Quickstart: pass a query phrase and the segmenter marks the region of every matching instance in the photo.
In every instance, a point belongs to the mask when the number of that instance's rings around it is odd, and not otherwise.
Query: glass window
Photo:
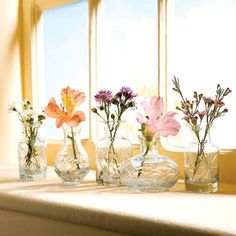
[[[225,116],[216,120],[211,133],[213,142],[223,148],[231,148],[236,147],[234,136],[236,129],[235,123],[236,117],[236,111],[233,106],[236,100],[236,69],[235,65],[236,45],[236,29],[235,25],[236,19],[236,1],[232,0],[191,0],[187,1],[183,0],[175,0],[169,9],[168,22],[168,92],[168,103],[169,109],[174,109],[179,101],[179,97],[171,90],[172,86],[171,80],[174,75],[180,78],[181,84],[186,96],[191,96],[194,91],[200,91],[214,97],[216,86],[219,82],[224,88],[229,87],[234,91],[225,99],[229,112]],[[181,145],[186,139],[184,128],[176,140],[175,138],[173,145]]]
[[[99,52],[97,89],[109,89],[116,92],[122,86],[129,86],[139,94],[139,100],[141,100],[152,95],[157,94],[157,70],[158,66],[157,31],[157,0],[103,0],[101,3],[101,23],[100,27],[101,31],[98,48]],[[133,135],[129,138],[134,141],[138,132],[136,123],[134,110],[126,113],[127,127],[129,131],[128,133]]]
[[[43,75],[39,82],[40,84],[40,105],[45,106],[51,97],[55,97],[57,102],[61,103],[60,93],[61,89],[68,86],[78,89],[85,92],[87,98],[85,103],[80,108],[86,113],[88,121],[89,107],[89,83],[88,46],[89,39],[88,30],[88,1],[80,1],[72,4],[68,4],[60,7],[47,10],[43,12],[43,56],[42,60],[43,62]],[[55,119],[47,119],[46,128],[46,134],[48,138],[58,139],[62,137],[61,133],[61,129],[56,129],[55,123]],[[90,122],[84,122],[82,132],[83,132],[82,137],[88,137],[89,130],[88,123]]]

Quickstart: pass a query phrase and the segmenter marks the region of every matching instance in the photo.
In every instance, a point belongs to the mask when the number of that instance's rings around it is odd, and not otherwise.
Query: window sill
[[[1,176],[0,181],[0,213],[1,235],[22,235],[39,227],[40,231],[33,235],[49,235],[57,229],[57,235],[66,235],[69,231],[71,235],[78,235],[78,232],[85,232],[81,235],[158,235],[192,235],[236,235],[236,223],[235,219],[236,205],[236,185],[228,184],[220,184],[220,192],[212,194],[202,194],[186,193],[184,190],[184,184],[180,181],[170,192],[160,193],[134,193],[125,188],[107,188],[96,184],[94,180],[94,172],[91,172],[81,185],[70,187],[63,186],[61,182],[54,172],[52,167],[48,169],[48,177],[45,181],[29,182],[23,182],[18,179],[18,169],[14,166],[1,166],[0,169]],[[29,221],[23,220],[21,227],[20,222],[25,216]],[[45,224],[46,221],[51,222],[49,228],[49,223]],[[13,234],[13,231],[19,233]]]

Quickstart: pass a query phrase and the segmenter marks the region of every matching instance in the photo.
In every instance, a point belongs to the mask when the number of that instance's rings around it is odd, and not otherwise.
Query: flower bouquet
[[[131,144],[126,138],[122,136],[122,132],[119,132],[123,123],[122,117],[126,110],[130,109],[135,107],[135,103],[134,99],[138,95],[132,91],[129,87],[122,87],[118,92],[113,95],[110,90],[101,90],[95,95],[95,99],[98,104],[99,105],[91,110],[101,119],[104,127],[104,137],[101,139],[99,139],[96,145],[96,179],[98,183],[106,184],[111,185],[121,185],[120,174],[120,170],[119,170],[121,163],[125,161],[131,157]]]
[[[22,125],[22,138],[20,142],[18,147],[19,169],[19,175],[20,179],[27,180],[37,180],[42,179],[46,177],[47,167],[46,144],[39,136],[39,130],[42,124],[45,119],[45,115],[41,112],[38,112],[34,110],[30,101],[26,100],[21,104],[21,108],[18,108],[16,104],[11,105],[9,109],[10,112],[16,112],[20,121]]]
[[[72,185],[79,184],[80,180],[86,176],[89,172],[89,168],[88,157],[82,146],[80,142],[80,132],[81,122],[85,121],[86,118],[84,113],[78,110],[79,105],[84,102],[85,98],[85,94],[78,90],[67,87],[61,90],[61,98],[62,102],[61,107],[58,106],[54,98],[51,98],[47,106],[44,111],[48,117],[56,119],[56,127],[58,128],[63,127],[64,135],[64,142],[62,146],[57,154],[55,162],[55,171],[59,177],[63,180],[65,185]]]
[[[228,88],[224,89],[218,83],[216,90],[215,99],[209,97],[195,91],[192,100],[185,98],[181,89],[178,77],[174,77],[173,82],[174,86],[173,90],[179,94],[181,98],[181,103],[177,110],[181,111],[184,115],[183,119],[186,121],[193,133],[193,142],[190,147],[187,148],[185,152],[185,186],[187,191],[200,192],[216,192],[218,189],[219,179],[218,156],[218,148],[210,142],[210,130],[215,120],[228,112],[223,101],[226,96],[232,91]]]
[[[177,113],[171,111],[164,114],[164,105],[162,97],[152,96],[150,103],[145,100],[142,104],[144,112],[144,115],[137,113],[136,119],[141,126],[140,130],[142,135],[139,136],[140,144],[140,155],[134,157],[124,163],[121,168],[121,177],[126,186],[136,191],[159,192],[165,191],[174,186],[178,178],[179,169],[175,162],[168,158],[159,154],[157,150],[157,142],[160,135],[166,137],[170,135],[176,135],[180,128],[180,124],[173,118]]]

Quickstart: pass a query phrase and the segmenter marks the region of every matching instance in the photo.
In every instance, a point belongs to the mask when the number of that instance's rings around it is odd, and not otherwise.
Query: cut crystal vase
[[[34,124],[30,125],[24,126],[23,130],[23,134],[22,138],[19,142],[18,149],[19,171],[19,178],[23,180],[40,180],[46,178],[47,172],[47,154],[46,149],[47,145],[45,141],[41,138],[40,137],[38,133],[38,126]]]
[[[177,165],[174,161],[167,157],[159,154],[157,150],[157,144],[158,136],[154,137],[148,140],[143,137],[144,136],[139,136],[140,144],[140,155],[135,156],[123,163],[120,169],[121,174],[121,178],[124,184],[129,188],[136,191],[145,192],[162,192],[168,190],[175,185],[178,179],[179,169]]]
[[[65,185],[75,185],[79,184],[82,179],[88,174],[89,170],[89,163],[87,154],[81,144],[80,137],[81,128],[81,124],[76,127],[70,127],[64,124],[63,126],[64,136],[64,142],[57,154],[55,161],[55,171],[57,174],[63,181]]]
[[[184,160],[185,182],[185,187],[186,191],[193,192],[206,193],[215,192],[218,190],[219,182],[219,174],[218,157],[219,151],[218,147],[211,143],[210,135],[208,134],[207,139],[206,137],[206,142],[202,144],[194,140],[194,142],[185,150],[184,155]]]
[[[111,138],[107,125],[107,123],[103,122],[104,128],[104,137],[98,140],[96,144],[96,179],[97,183],[102,184],[114,186],[121,186],[122,184],[120,176],[120,168],[121,164],[130,158],[132,154],[131,144],[129,140],[122,136],[122,122],[117,133],[114,138]]]

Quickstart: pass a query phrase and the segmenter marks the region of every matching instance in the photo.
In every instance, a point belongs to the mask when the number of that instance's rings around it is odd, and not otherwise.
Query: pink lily
[[[51,98],[47,106],[44,110],[45,114],[49,117],[54,118],[56,118],[56,126],[57,128],[61,127],[63,123],[65,123],[69,126],[71,127],[75,127],[79,125],[80,123],[86,119],[85,114],[81,111],[75,111],[76,108],[85,100],[85,96],[84,93],[79,91],[79,90],[72,89],[69,87],[67,87],[61,90],[61,97],[63,105],[62,109],[58,106],[54,98]]]
[[[178,113],[174,112],[168,112],[165,114],[163,114],[164,110],[164,103],[162,98],[161,97],[153,96],[151,99],[150,104],[145,101],[142,104],[145,115],[145,116],[137,112],[136,119],[140,124],[144,124],[146,127],[146,136],[151,136],[151,137],[156,133],[157,133],[162,136],[166,137],[170,135],[174,135],[174,137],[178,133],[180,128],[180,124],[174,118],[174,116]]]

